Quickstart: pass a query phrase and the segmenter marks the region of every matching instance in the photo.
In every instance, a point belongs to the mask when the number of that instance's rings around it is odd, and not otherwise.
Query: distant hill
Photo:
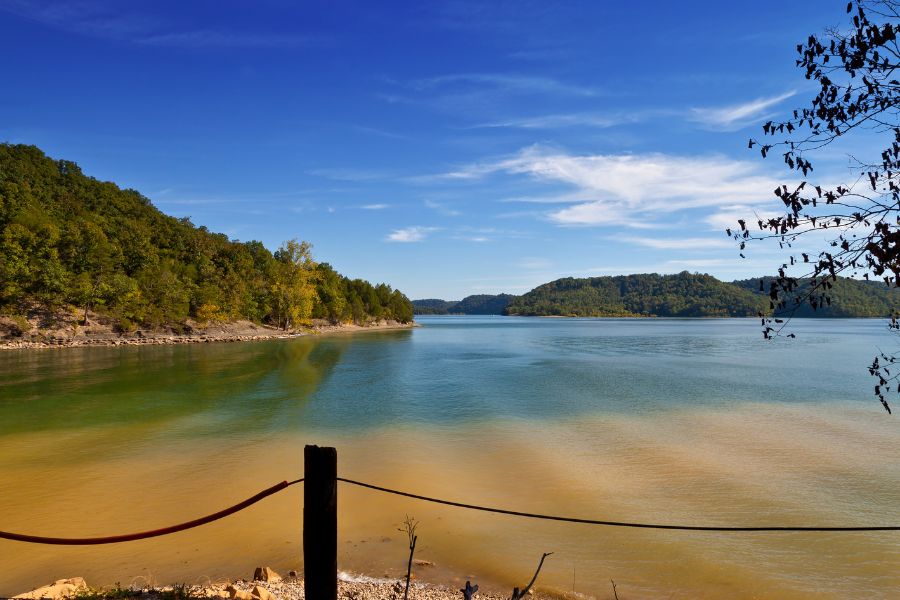
[[[527,316],[575,316],[614,317],[631,316],[734,317],[755,315],[767,305],[767,300],[760,294],[735,285],[723,282],[711,276],[683,272],[676,275],[647,274],[576,279],[566,278],[544,284],[517,298],[507,308],[507,314]]]
[[[419,315],[440,314],[487,314],[502,315],[509,303],[517,296],[509,294],[483,295],[471,295],[459,301],[449,301],[437,299],[421,299],[412,301],[415,314]]]
[[[769,305],[767,290],[771,278],[762,278],[762,288],[760,292],[760,278],[725,283],[711,276],[683,272],[675,275],[646,274],[588,278],[565,278],[544,284],[513,300],[507,308],[506,314],[526,316],[582,316],[605,317],[648,316],[673,317],[737,317],[756,316],[760,311],[767,312]],[[875,282],[838,278],[829,292],[831,303],[814,311],[808,304],[795,307],[789,300],[787,309],[779,311],[780,316],[792,312],[796,317],[885,317],[900,309],[900,290]]]
[[[416,300],[412,300],[413,309],[415,315],[448,314],[452,308],[460,301],[450,301],[439,299],[420,299]]]
[[[509,294],[499,294],[495,295],[472,295],[465,298],[456,304],[451,312],[465,314],[481,314],[488,315],[493,314],[498,315],[503,314],[507,307],[517,296]]]
[[[563,278],[539,286],[521,296],[506,294],[469,296],[459,301],[424,299],[412,301],[415,314],[501,314],[513,316],[633,317],[644,316],[675,317],[746,317],[769,311],[768,291],[771,277],[724,282],[710,275],[683,272],[675,275],[639,274],[610,277],[578,278]],[[819,318],[887,317],[900,310],[900,288],[891,288],[880,282],[838,278],[829,291],[830,302],[815,310],[806,303],[796,306],[789,298],[786,308],[776,312],[776,316],[814,317]]]
[[[856,317],[886,317],[900,309],[900,289],[889,287],[884,282],[870,281],[863,281],[839,277],[828,291],[830,302],[814,310],[808,303],[802,303],[798,306],[788,298],[786,308],[776,312],[776,316],[791,313],[797,317],[843,318]],[[764,295],[768,292],[772,277],[733,281],[736,286]],[[804,287],[809,281],[800,280],[800,294],[804,293]],[[760,292],[760,281],[765,292]]]

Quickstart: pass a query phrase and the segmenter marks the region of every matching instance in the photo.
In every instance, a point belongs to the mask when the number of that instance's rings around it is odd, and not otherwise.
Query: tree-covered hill
[[[683,272],[676,275],[649,274],[577,279],[564,278],[540,286],[514,300],[507,308],[507,314],[529,316],[590,316],[599,317],[640,316],[721,317],[754,315],[765,306],[765,301],[759,294],[721,281],[711,276]]]
[[[510,302],[516,298],[516,295],[506,294],[489,295],[481,294],[479,295],[471,295],[463,299],[453,307],[453,312],[476,315],[502,315]]]
[[[775,312],[775,316],[818,317],[887,317],[900,309],[900,289],[891,287],[880,281],[864,281],[838,277],[827,291],[828,300],[815,308],[808,302],[797,303],[795,299],[808,292],[809,280],[800,280],[798,289],[793,296],[784,295],[785,307]],[[773,280],[773,276],[732,282],[737,286],[759,293],[763,290],[767,293]]]
[[[751,279],[729,283],[720,281],[712,276],[684,272],[674,275],[647,274],[588,278],[564,278],[542,285],[512,301],[505,314],[528,316],[585,316],[737,317],[754,316],[769,309],[768,292],[768,278]],[[885,317],[900,309],[900,290],[889,288],[883,283],[838,278],[829,291],[830,303],[814,311],[807,303],[791,314],[798,317]],[[778,315],[789,315],[795,304],[789,301],[787,309],[778,311]]]
[[[222,322],[244,319],[291,328],[317,318],[362,324],[375,319],[413,320],[412,305],[404,295],[390,286],[342,277],[327,264],[314,262],[309,244],[291,239],[273,254],[258,241],[240,242],[159,212],[142,194],[85,176],[75,162],[51,159],[35,146],[0,144],[0,314],[20,315],[38,305],[49,312],[75,309],[99,313],[114,319],[123,332],[138,327],[176,327],[190,317],[200,322]]]
[[[439,299],[417,299],[412,301],[415,315],[442,315],[449,314],[451,309],[460,301],[450,301]]]
[[[420,315],[439,314],[459,314],[502,315],[509,303],[517,296],[509,294],[501,294],[493,295],[481,294],[479,295],[470,295],[459,301],[449,301],[438,299],[421,299],[412,301],[415,313]]]

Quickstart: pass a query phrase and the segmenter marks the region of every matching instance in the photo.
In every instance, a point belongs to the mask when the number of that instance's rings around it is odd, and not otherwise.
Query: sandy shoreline
[[[211,582],[205,585],[152,587],[133,586],[124,590],[90,588],[83,579],[79,577],[57,581],[52,584],[14,596],[14,598],[25,600],[38,600],[42,598],[57,600],[74,597],[102,598],[106,595],[120,599],[130,597],[152,600],[171,597],[174,590],[181,590],[188,597],[227,600],[305,600],[304,579],[289,575],[283,579],[275,573],[274,579],[267,581],[238,579],[232,582]],[[341,572],[338,581],[338,599],[343,600],[397,600],[403,598],[405,579],[383,579],[351,575]],[[463,600],[463,591],[443,585],[413,581],[409,582],[409,600]],[[509,600],[509,594],[478,590],[472,600]],[[529,593],[532,598],[556,598],[539,592]]]
[[[257,341],[294,338],[314,335],[328,335],[415,328],[421,326],[414,322],[404,323],[393,321],[381,321],[365,326],[353,324],[315,324],[311,327],[288,331],[246,321],[239,321],[234,323],[200,326],[194,325],[189,333],[176,333],[169,331],[138,330],[128,334],[115,333],[106,327],[94,325],[45,331],[24,338],[0,339],[0,350],[41,349],[84,347],[102,347],[152,345],[192,344]]]

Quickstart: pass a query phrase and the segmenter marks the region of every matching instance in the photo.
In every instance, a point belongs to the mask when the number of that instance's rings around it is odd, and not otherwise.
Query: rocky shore
[[[203,586],[168,586],[160,588],[139,588],[104,590],[91,589],[81,577],[60,580],[48,585],[13,597],[22,600],[62,600],[66,598],[77,598],[83,600],[121,600],[129,598],[148,600],[193,599],[248,600],[305,600],[304,581],[293,571],[283,578],[267,567],[257,568],[252,581],[242,579],[232,582],[213,583]],[[338,600],[399,600],[403,598],[405,581],[350,576],[341,572],[338,583]],[[464,600],[462,591],[443,586],[412,581],[409,590],[409,600]],[[472,600],[508,600],[508,595],[477,591]],[[531,596],[535,598],[552,598],[539,593]]]
[[[367,325],[345,324],[336,325],[325,322],[315,322],[309,327],[288,331],[247,321],[208,325],[188,322],[182,331],[139,329],[129,333],[117,332],[107,324],[97,320],[84,325],[74,323],[61,323],[51,328],[35,327],[24,335],[0,335],[0,350],[68,348],[75,347],[199,344],[221,342],[242,342],[289,338],[312,335],[413,328],[419,326],[414,323],[402,323],[395,321],[378,321]]]

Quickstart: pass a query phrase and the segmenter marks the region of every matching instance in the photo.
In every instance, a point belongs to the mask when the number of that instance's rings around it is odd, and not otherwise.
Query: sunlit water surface
[[[895,345],[882,321],[842,320],[796,322],[796,340],[762,341],[756,320],[634,320],[429,317],[416,330],[238,344],[4,352],[0,360],[0,530],[51,536],[99,536],[157,528],[219,510],[281,480],[302,476],[302,448],[307,442],[337,446],[341,476],[450,499],[527,511],[614,520],[714,525],[900,525],[900,427],[873,401],[866,367],[877,350]],[[527,520],[433,505],[340,485],[340,569],[393,578],[405,571],[406,539],[398,529],[406,514],[419,520],[417,556],[437,563],[417,570],[420,579],[459,584],[469,577],[487,587],[524,585],[543,552],[552,552],[538,582],[547,590],[608,598],[614,578],[621,598],[895,598],[900,585],[900,533],[708,533],[623,529]],[[225,520],[167,537],[110,546],[80,547],[37,546],[0,540],[0,596],[12,595],[62,577],[81,575],[94,585],[212,581],[251,575],[254,566],[267,564],[281,572],[301,568],[301,487],[294,487]]]

